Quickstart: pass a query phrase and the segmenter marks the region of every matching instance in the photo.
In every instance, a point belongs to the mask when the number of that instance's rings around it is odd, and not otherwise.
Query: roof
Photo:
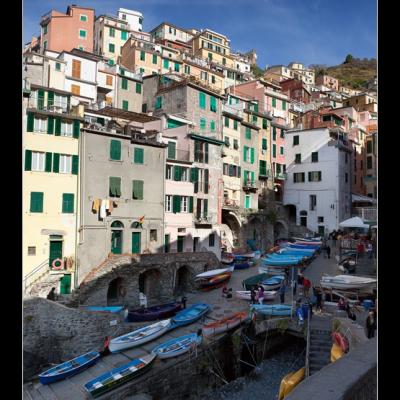
[[[97,61],[104,60],[104,57],[85,51],[74,48],[70,51],[65,51],[64,49],[61,53],[62,55],[62,53],[79,56],[80,57],[92,60],[93,61]]]
[[[376,204],[376,199],[371,198],[371,197],[359,195],[357,194],[352,194],[352,202],[367,202],[372,204]]]
[[[192,133],[188,136],[192,139],[194,139],[207,142],[211,144],[218,145],[218,146],[223,145],[225,145],[225,142],[217,139],[203,136],[198,134]]]
[[[87,110],[91,113],[108,116],[110,117],[117,118],[125,119],[142,123],[150,122],[160,120],[160,118],[155,117],[147,115],[148,114],[139,113],[128,111],[123,110],[109,106],[108,106],[100,110]]]
[[[48,87],[35,84],[32,83],[31,85],[31,89],[43,89],[49,91],[51,91],[59,94],[72,95],[72,93],[70,92],[57,89]]]
[[[194,36],[195,35],[191,32],[183,28],[181,28],[171,23],[164,21],[157,26],[148,32],[150,33],[156,30],[160,27],[164,25],[167,25],[172,27],[176,29],[178,29],[191,35],[192,36]]]
[[[189,125],[195,125],[193,121],[180,117],[176,116],[172,114],[167,114],[166,112],[165,116],[166,115],[168,119],[172,119],[183,123]]]

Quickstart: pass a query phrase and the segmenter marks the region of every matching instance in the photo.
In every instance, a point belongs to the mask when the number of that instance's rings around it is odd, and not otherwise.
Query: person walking
[[[375,331],[377,326],[376,321],[376,316],[373,310],[370,310],[368,314],[368,316],[366,320],[367,335],[368,339],[373,338],[375,335]]]
[[[182,296],[181,301],[183,305],[183,309],[187,309],[186,308],[187,297],[186,296]]]
[[[56,293],[55,292],[56,289],[57,288],[53,287],[48,294],[47,297],[48,300],[56,301],[57,297]]]
[[[256,302],[256,292],[254,288],[254,287],[255,286],[251,287],[250,294],[251,300],[251,304],[255,304]]]
[[[315,292],[316,300],[316,310],[319,310],[322,314],[322,290],[321,292],[320,288],[316,288]]]
[[[311,287],[311,281],[306,278],[304,278],[303,281],[304,291],[304,295],[305,297],[309,297],[309,291]]]
[[[264,295],[264,289],[260,284],[258,291],[258,300],[259,304],[263,305]]]
[[[299,292],[299,296],[302,296],[303,294],[303,289],[304,277],[301,273],[300,271],[298,274],[297,281]]]
[[[326,246],[326,251],[328,259],[330,259],[331,249],[329,245]]]
[[[279,289],[280,299],[281,304],[283,304],[285,301],[285,294],[286,288],[285,281],[283,281],[282,284]]]

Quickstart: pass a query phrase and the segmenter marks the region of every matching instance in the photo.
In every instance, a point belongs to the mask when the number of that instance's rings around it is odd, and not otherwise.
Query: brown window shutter
[[[71,85],[71,90],[72,94],[77,95],[79,96],[80,94],[80,86],[76,85],[71,84],[73,85]]]
[[[81,75],[81,61],[75,60],[73,60],[72,69],[72,75],[75,79],[76,78],[80,79]]]
[[[107,75],[106,78],[106,84],[109,85],[113,85],[113,77],[111,75]]]

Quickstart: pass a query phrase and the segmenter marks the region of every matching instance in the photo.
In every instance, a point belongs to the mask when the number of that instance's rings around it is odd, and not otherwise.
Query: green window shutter
[[[163,59],[163,66],[165,69],[169,69],[169,60],[167,59]]]
[[[28,113],[27,116],[27,132],[33,132],[34,128],[34,114],[32,113]]]
[[[142,92],[141,88],[142,90],[142,88],[140,83],[136,83],[136,93],[141,94]]]
[[[74,120],[73,123],[73,137],[77,139],[79,138],[80,132],[80,121],[78,120]]]
[[[277,145],[273,144],[273,149],[272,147],[273,153],[273,157],[276,157],[276,146]]]
[[[175,165],[173,168],[174,170],[174,180],[177,181],[181,181],[182,170],[180,166]]]
[[[205,93],[201,92],[199,92],[199,106],[201,109],[205,109],[206,107],[206,97]]]
[[[214,112],[218,111],[217,110],[217,106],[216,99],[214,96],[210,96],[210,110]]]
[[[63,193],[62,198],[62,213],[74,213],[74,194],[68,193]]]
[[[245,184],[247,184],[248,178],[248,171],[244,170],[243,175],[244,180],[243,178],[243,180]]]
[[[208,144],[206,141],[204,144],[205,151],[204,154],[204,163],[208,163],[209,161],[209,153],[208,149],[209,150]]]
[[[176,143],[174,142],[168,142],[168,153],[167,158],[171,159],[175,159],[176,157]]]
[[[53,134],[54,132],[54,117],[50,117],[48,118],[48,122],[47,133],[49,134]]]
[[[30,150],[25,150],[25,171],[31,171],[32,157],[32,151]]]
[[[264,128],[265,130],[268,126],[267,121],[267,119],[263,118],[262,123],[263,130]]]
[[[30,212],[41,213],[43,212],[43,201],[44,193],[42,192],[31,192],[30,205]]]
[[[59,171],[59,166],[60,154],[58,153],[54,153],[53,156],[53,172],[58,173]]]
[[[190,196],[189,199],[189,213],[193,213],[193,196]]]
[[[254,148],[250,148],[250,160],[251,164],[254,164],[255,160],[255,150]]]
[[[248,162],[248,157],[249,147],[245,146],[243,148],[243,161]]]
[[[308,181],[311,181],[312,180],[312,176],[311,172],[308,172]]]
[[[144,196],[143,197],[144,189],[144,181],[140,180],[132,180],[133,188],[132,198],[136,200],[143,200]]]
[[[173,213],[179,213],[180,211],[180,196],[177,195],[176,197],[174,194],[173,199]]]
[[[266,161],[264,160],[260,160],[259,163],[259,175],[265,176],[267,175],[266,170]]]
[[[207,194],[208,194],[209,184],[209,171],[210,170],[206,169],[204,171],[204,193]]]
[[[142,51],[140,53],[140,59],[141,61],[145,61],[145,53],[146,52]]]
[[[162,97],[160,96],[156,98],[155,109],[161,109],[162,107]]]
[[[77,175],[78,175],[79,167],[79,156],[77,155],[73,155],[72,158],[72,174]]]
[[[128,88],[128,80],[125,78],[121,78],[121,88],[125,90],[129,89]]]
[[[237,177],[240,178],[241,176],[241,168],[242,167],[238,166],[237,171]]]
[[[267,150],[267,140],[268,139],[264,138],[262,140],[262,150]]]
[[[198,168],[191,168],[191,177],[190,181],[193,182],[193,183],[198,181]]]
[[[110,145],[110,159],[113,160],[121,160],[121,142],[118,140],[111,140]]]
[[[48,91],[48,99],[47,104],[48,106],[52,106],[54,103],[54,92],[52,91]]]
[[[255,173],[253,170],[251,173],[251,181],[253,185],[255,182]]]
[[[214,75],[212,75],[211,78],[212,83],[215,84],[216,80]]]
[[[45,171],[48,172],[52,172],[52,153],[50,152],[46,152],[45,157]]]
[[[38,98],[37,107],[39,110],[43,110],[44,106],[44,90],[40,89],[36,92],[38,93]]]
[[[273,139],[275,142],[276,138],[276,128],[277,127],[273,126]]]
[[[127,100],[123,100],[122,103],[122,109],[128,111],[129,109],[129,102]]]
[[[234,176],[234,165],[229,164],[229,176]]]
[[[234,139],[233,144],[234,149],[236,149],[236,151],[239,147],[238,140],[236,139]]]
[[[282,100],[282,109],[285,110],[286,110],[286,101]]]
[[[200,129],[202,130],[206,129],[206,119],[204,118],[200,118]]]
[[[119,197],[121,194],[121,178],[119,177],[109,177],[109,196],[115,197]]]
[[[206,217],[207,217],[208,213],[208,199],[204,199],[203,208],[203,216]]]
[[[229,128],[229,119],[230,118],[226,117],[224,119],[224,126]]]
[[[272,107],[276,107],[276,98],[272,98]]]
[[[225,136],[224,140],[225,142],[225,146],[228,147],[230,146],[230,141],[228,136]]]
[[[245,135],[246,139],[252,140],[251,139],[251,129],[248,127],[246,127]]]
[[[115,45],[110,43],[109,46],[109,51],[110,53],[114,53],[115,51]]]
[[[284,153],[284,148],[282,147],[280,147],[280,154],[283,155]]]
[[[153,64],[157,64],[157,56],[158,55],[154,54],[152,56],[152,62]]]
[[[253,115],[252,118],[252,122],[256,124],[258,120],[258,117],[255,115]]]
[[[137,164],[143,164],[144,162],[144,149],[138,148],[134,148],[134,163]]]
[[[210,121],[210,129],[213,133],[215,130],[215,121],[211,120],[213,121]]]
[[[234,130],[238,130],[238,121],[236,120],[234,120]]]
[[[61,119],[60,117],[56,117],[55,120],[55,136],[60,136],[61,132]]]
[[[245,198],[245,209],[249,209],[250,207],[250,196],[246,195]]]
[[[123,40],[127,40],[127,31],[121,31],[121,39]]]
[[[180,67],[179,63],[174,63],[174,71],[176,72],[180,72]]]
[[[318,171],[318,180],[321,181],[322,177],[322,172],[320,171]]]

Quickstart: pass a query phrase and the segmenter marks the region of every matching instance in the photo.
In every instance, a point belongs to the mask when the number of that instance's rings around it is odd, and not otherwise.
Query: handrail
[[[28,278],[29,278],[45,267],[48,267],[49,265],[49,260],[48,258],[40,264],[26,275],[23,279],[24,285],[24,293],[26,290],[27,286],[27,282]]]
[[[308,378],[309,376],[309,361],[310,343],[310,316],[311,314],[309,309],[307,319],[307,338],[306,353],[305,372],[305,377]]]

